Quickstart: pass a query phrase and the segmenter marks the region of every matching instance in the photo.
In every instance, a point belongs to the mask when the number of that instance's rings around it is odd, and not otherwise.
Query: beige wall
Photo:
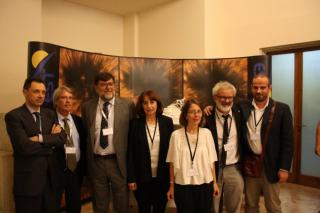
[[[215,6],[211,10],[215,15],[210,14],[210,12],[206,13],[206,28],[213,36],[213,41],[208,41],[209,46],[207,51],[206,57],[211,57],[215,56],[222,57],[233,57],[254,55],[261,54],[258,48],[311,41],[320,40],[320,29],[319,25],[320,15],[320,1],[316,0],[279,0],[259,1],[252,0],[236,1],[221,1],[217,0],[212,3],[212,0],[205,0],[206,4]],[[210,10],[207,6],[206,11]]]
[[[85,51],[103,53],[113,55],[123,55],[123,17],[118,15],[114,15],[103,11],[60,0],[43,0],[42,9],[42,29],[43,35],[42,40],[47,42]]]
[[[204,0],[183,0],[166,4],[139,14],[139,37],[138,41],[139,45],[139,56],[146,57],[175,58],[200,58],[204,57],[204,49],[205,45],[204,36]]]
[[[123,17],[98,10],[59,0],[0,0],[0,24],[1,34],[0,45],[1,49],[0,56],[0,66],[1,74],[0,83],[1,87],[0,92],[0,112],[6,112],[13,108],[22,104],[24,100],[21,90],[23,82],[27,74],[27,59],[28,41],[43,41],[81,50],[116,55],[123,55]]]
[[[21,104],[23,100],[22,89],[22,85],[27,73],[27,58],[28,40],[40,40],[42,36],[41,25],[42,21],[41,16],[41,0],[30,0],[26,1],[18,0],[1,0],[0,3],[0,50],[1,48],[0,57],[0,71],[1,75],[0,82],[0,112],[6,112],[13,107]]]

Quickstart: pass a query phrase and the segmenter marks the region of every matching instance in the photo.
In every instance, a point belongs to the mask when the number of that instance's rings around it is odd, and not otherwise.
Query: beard
[[[231,109],[233,105],[232,103],[229,105],[223,105],[219,103],[216,103],[216,105],[219,111],[226,113],[230,112]]]

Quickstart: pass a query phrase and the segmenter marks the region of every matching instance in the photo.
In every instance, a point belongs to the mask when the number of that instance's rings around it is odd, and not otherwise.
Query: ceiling
[[[131,13],[138,12],[167,3],[176,1],[178,0],[65,0],[67,1],[83,5],[89,7],[102,10],[120,15],[123,15]]]

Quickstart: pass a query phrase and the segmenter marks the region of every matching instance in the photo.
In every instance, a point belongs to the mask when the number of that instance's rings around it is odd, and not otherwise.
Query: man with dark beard
[[[253,100],[241,103],[240,106],[241,113],[243,117],[242,124],[244,140],[244,160],[248,159],[248,156],[259,156],[261,160],[257,163],[253,164],[255,168],[261,167],[260,175],[245,176],[245,212],[259,212],[259,199],[262,192],[265,202],[265,206],[268,212],[281,212],[281,202],[279,197],[280,189],[280,184],[287,181],[291,165],[293,150],[293,128],[292,117],[289,106],[283,103],[277,102],[268,97],[271,91],[271,86],[269,77],[264,74],[257,74],[253,79],[251,88]]]
[[[222,209],[222,202],[225,205],[227,212],[235,213],[240,212],[244,183],[240,170],[240,150],[241,146],[240,144],[241,140],[240,121],[240,111],[233,104],[233,100],[236,94],[236,88],[230,83],[226,81],[220,81],[212,88],[212,93],[215,104],[210,115],[206,119],[206,127],[209,128],[213,136],[216,150],[219,150],[218,157],[219,161],[216,162],[216,165],[219,185],[222,186],[220,202],[220,209]]]

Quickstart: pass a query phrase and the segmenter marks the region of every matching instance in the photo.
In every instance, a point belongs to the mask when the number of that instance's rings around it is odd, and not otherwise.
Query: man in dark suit
[[[44,101],[46,90],[44,82],[40,79],[33,78],[29,78],[24,81],[23,92],[25,99],[25,104],[7,113],[5,119],[8,134],[10,138],[14,152],[14,190],[15,208],[16,212],[31,213],[56,212],[55,197],[55,189],[57,185],[55,181],[56,162],[53,153],[54,149],[63,146],[67,138],[65,132],[61,130],[61,126],[55,123],[55,113],[51,110],[40,107]]]
[[[83,177],[86,169],[85,134],[81,118],[75,114],[71,114],[73,103],[73,94],[71,89],[65,86],[60,86],[54,91],[53,98],[53,102],[56,109],[56,117],[57,121],[67,134],[68,138],[65,147],[61,147],[55,150],[55,155],[59,163],[59,168],[57,175],[59,182],[57,193],[57,206],[59,209],[63,192],[65,192],[66,212],[70,213],[72,212],[77,213],[81,213],[81,186]]]
[[[236,94],[236,88],[231,83],[224,81],[219,81],[212,89],[212,93],[215,105],[210,115],[206,119],[206,126],[211,132],[213,136],[216,150],[219,150],[218,157],[219,161],[216,162],[216,166],[219,185],[223,185],[222,195],[223,202],[226,208],[227,212],[231,212],[236,213],[240,212],[241,206],[244,183],[241,171],[240,159],[241,149],[241,142],[240,111],[237,107],[233,105],[233,100]]]
[[[120,212],[124,213],[128,213],[128,195],[127,178],[126,155],[127,150],[129,122],[133,117],[134,111],[134,107],[133,103],[117,97],[115,97],[115,81],[113,76],[106,72],[99,72],[95,78],[94,82],[95,90],[98,95],[98,97],[92,99],[83,104],[82,109],[82,116],[87,132],[87,148],[88,170],[88,174],[93,185],[93,206],[94,212],[109,212],[110,188],[112,193],[114,213]]]
[[[277,102],[275,107],[274,116],[268,136],[268,139],[264,150],[262,144],[270,118],[271,110],[275,101],[268,97],[271,91],[270,79],[264,74],[257,74],[253,79],[251,89],[253,97],[252,101],[242,103],[240,107],[243,117],[243,129],[245,141],[245,155],[260,155],[264,152],[263,162],[260,164],[263,168],[261,177],[251,177],[247,176],[245,179],[245,190],[246,212],[259,212],[259,199],[261,192],[264,195],[265,205],[268,212],[281,212],[281,202],[279,197],[280,189],[280,184],[287,181],[291,165],[293,150],[293,128],[292,117],[289,106],[283,103]]]

